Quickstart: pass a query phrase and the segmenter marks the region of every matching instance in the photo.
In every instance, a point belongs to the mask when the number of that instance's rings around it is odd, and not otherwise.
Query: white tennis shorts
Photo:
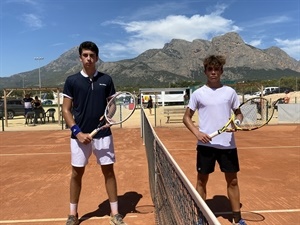
[[[93,141],[92,142],[88,144],[84,144],[80,143],[77,139],[72,139],[71,137],[71,162],[72,166],[79,167],[83,167],[87,165],[90,157],[92,153],[93,152],[96,157],[98,165],[106,165],[113,164],[115,161],[115,155],[114,150],[113,139],[112,135],[109,136],[97,139],[93,139]]]

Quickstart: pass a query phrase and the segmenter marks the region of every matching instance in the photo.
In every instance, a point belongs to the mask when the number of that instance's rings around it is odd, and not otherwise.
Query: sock
[[[118,201],[114,202],[110,202],[111,212],[112,215],[114,215],[118,214]]]
[[[241,219],[241,212],[239,211],[237,212],[233,212],[233,218],[235,223],[238,223]]]
[[[70,203],[70,215],[77,215],[78,204],[76,204]]]

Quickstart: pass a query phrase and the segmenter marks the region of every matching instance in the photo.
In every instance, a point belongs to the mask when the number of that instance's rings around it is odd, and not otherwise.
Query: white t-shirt
[[[233,111],[231,111],[237,109],[240,104],[239,99],[234,89],[227,86],[223,86],[219,88],[214,89],[204,85],[192,93],[189,103],[188,107],[194,111],[198,110],[199,126],[199,130],[207,134],[210,134],[223,127],[229,119]],[[236,148],[234,136],[233,132],[225,132],[213,138],[211,142],[205,144],[198,140],[198,145],[202,145],[209,146],[221,149],[227,149]]]

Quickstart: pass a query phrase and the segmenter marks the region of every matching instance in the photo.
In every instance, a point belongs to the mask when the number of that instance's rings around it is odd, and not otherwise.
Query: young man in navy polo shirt
[[[64,87],[63,95],[64,95],[62,111],[66,123],[71,129],[71,156],[72,172],[70,184],[70,213],[66,225],[75,225],[79,224],[78,215],[78,205],[82,183],[82,179],[88,160],[92,153],[96,156],[97,162],[101,167],[104,177],[106,190],[110,204],[111,212],[110,225],[126,225],[118,211],[117,186],[114,170],[115,157],[113,140],[110,128],[104,129],[100,131],[92,138],[89,134],[97,127],[100,118],[103,114],[108,100],[111,96],[115,94],[115,88],[112,78],[108,75],[97,71],[96,66],[98,59],[99,49],[95,43],[87,41],[82,43],[79,47],[79,56],[83,67],[81,71],[67,78]]]

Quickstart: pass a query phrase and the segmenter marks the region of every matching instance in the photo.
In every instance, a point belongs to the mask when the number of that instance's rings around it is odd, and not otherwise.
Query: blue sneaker
[[[237,223],[233,222],[232,225],[247,225],[245,221],[242,219]]]

